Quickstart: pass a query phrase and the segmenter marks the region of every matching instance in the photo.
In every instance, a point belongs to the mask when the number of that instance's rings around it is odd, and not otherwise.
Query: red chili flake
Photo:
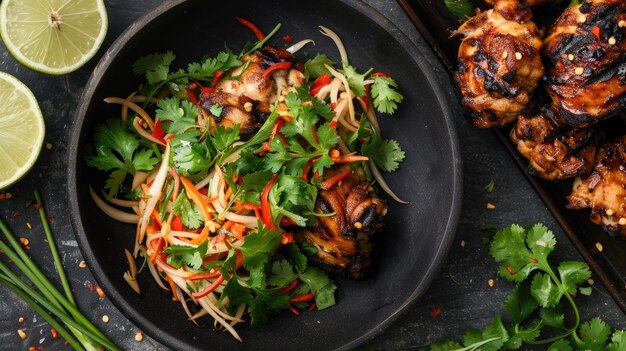
[[[598,26],[593,26],[591,31],[598,40],[600,40],[600,36],[601,30]]]
[[[514,275],[517,273],[513,271],[511,267],[507,266],[505,266],[505,268],[510,275]]]
[[[288,307],[290,311],[292,311],[295,315],[300,316],[300,312],[292,305],[288,305],[290,306]]]
[[[330,128],[336,128],[337,124],[337,121],[333,121],[335,120],[331,121],[330,126]]]
[[[557,61],[556,65],[559,70],[564,70],[564,68],[565,68],[563,63],[561,61]]]
[[[99,347],[99,350],[103,350],[104,351],[105,349],[104,345],[99,345],[98,349]]]
[[[36,203],[32,205],[34,206],[33,207],[37,210],[41,209],[42,206],[40,204]]]
[[[6,199],[6,194],[2,193],[0,193],[0,200],[2,200]]]
[[[21,216],[22,215],[21,211],[17,210],[18,211],[13,212],[13,218],[17,218]]]
[[[52,338],[54,339],[58,338],[58,333],[56,329],[55,328],[51,328],[51,330]]]
[[[315,309],[316,305],[316,303],[315,303],[311,304],[311,305],[308,310],[310,311],[308,312],[311,312]]]
[[[292,43],[293,39],[292,36],[288,35],[286,35],[282,37],[282,41],[288,44]]]
[[[538,263],[538,260],[535,258],[531,258],[530,261],[532,263]]]
[[[45,350],[44,349],[43,345],[39,345],[37,348],[37,350],[41,351]]]
[[[101,298],[105,298],[106,296],[104,292],[100,286],[96,286],[96,291],[99,297]]]
[[[94,285],[91,283],[89,283],[88,287],[91,293],[92,292],[94,291]]]
[[[50,221],[54,219],[54,216],[50,215],[47,215],[46,218],[47,221]]]
[[[36,348],[34,346],[30,346],[32,347],[29,347],[29,351],[36,351]]]
[[[434,318],[435,318],[441,315],[442,311],[442,308],[440,307],[433,307],[433,309],[431,311],[431,317]]]
[[[575,299],[577,296],[577,294],[575,293],[573,294],[570,295],[570,296]]]
[[[25,250],[29,250],[32,248],[30,246],[26,245],[24,247]]]

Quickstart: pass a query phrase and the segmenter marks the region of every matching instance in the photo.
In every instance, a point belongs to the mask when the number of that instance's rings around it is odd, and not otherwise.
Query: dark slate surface
[[[496,313],[501,313],[502,302],[513,286],[497,276],[496,267],[482,242],[481,225],[488,223],[500,227],[516,223],[527,225],[541,221],[556,232],[558,243],[554,259],[581,259],[490,130],[478,130],[463,121],[459,111],[457,125],[464,165],[464,196],[462,213],[455,241],[438,277],[429,290],[406,314],[400,321],[386,330],[369,344],[376,350],[421,350],[440,338],[461,338],[466,329],[484,327]],[[30,239],[31,254],[49,276],[56,276],[37,214],[29,204],[33,198],[31,190],[40,189],[52,218],[51,224],[60,247],[60,252],[79,306],[91,320],[125,350],[168,350],[147,336],[139,343],[133,339],[138,328],[128,321],[107,299],[101,299],[89,287],[97,284],[88,269],[79,267],[82,258],[71,227],[65,188],[66,178],[67,141],[73,112],[84,85],[99,58],[116,37],[136,19],[158,4],[158,0],[140,1],[108,0],[109,30],[105,43],[95,58],[77,72],[61,77],[48,76],[29,70],[15,61],[0,42],[0,69],[19,78],[33,90],[45,115],[47,131],[44,148],[34,170],[18,184],[8,190],[12,195],[11,199],[0,201],[0,216],[7,220],[16,234]],[[69,350],[60,339],[52,340],[49,326],[27,306],[5,288],[0,286],[0,350],[25,350],[42,345],[45,350]],[[595,284],[592,298],[578,298],[583,320],[598,316],[616,327],[626,328],[626,318],[600,284]],[[424,51],[428,50],[400,7],[393,0],[370,0],[366,1],[388,17]],[[495,183],[495,190],[488,194],[484,188],[492,179]],[[434,307],[441,307],[441,315],[433,318],[431,313]],[[23,342],[17,333],[21,328],[29,335]],[[490,202],[497,207],[491,211],[485,207]],[[110,318],[109,324],[101,322],[104,315]],[[20,316],[27,317],[25,322],[17,323]],[[488,279],[494,279],[494,287],[488,285]],[[253,345],[242,344],[242,349]]]

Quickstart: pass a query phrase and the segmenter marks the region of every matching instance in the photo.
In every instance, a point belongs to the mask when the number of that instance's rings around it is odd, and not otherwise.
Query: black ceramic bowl
[[[222,2],[196,0],[166,2],[132,26],[110,47],[87,84],[75,117],[70,144],[68,177],[73,223],[81,249],[96,278],[114,304],[133,322],[152,337],[173,349],[184,350],[248,348],[258,350],[294,349],[307,350],[346,349],[356,347],[376,335],[398,318],[402,311],[423,294],[443,260],[452,240],[459,212],[461,192],[461,168],[450,108],[455,102],[447,100],[444,92],[446,79],[440,80],[422,54],[395,26],[374,10],[361,2],[328,0],[302,2],[285,0],[233,0]],[[121,277],[127,268],[123,250],[131,247],[135,233],[134,226],[116,222],[99,211],[88,195],[88,185],[103,186],[96,181],[103,177],[85,165],[82,152],[90,141],[94,125],[119,114],[119,106],[106,105],[102,100],[108,96],[125,96],[136,89],[141,79],[131,73],[132,63],[141,55],[173,49],[177,56],[175,64],[184,67],[188,62],[200,60],[204,54],[221,51],[226,41],[233,50],[254,39],[250,31],[235,21],[235,14],[249,19],[267,32],[281,21],[283,26],[273,43],[283,45],[279,38],[288,34],[296,40],[313,38],[317,46],[304,49],[310,52],[323,52],[336,60],[338,55],[333,43],[318,32],[318,24],[335,30],[345,43],[352,64],[363,70],[372,67],[390,74],[396,79],[406,99],[393,117],[380,116],[384,135],[399,141],[406,151],[406,160],[399,170],[386,178],[400,197],[410,201],[410,205],[401,205],[391,201],[386,228],[378,249],[380,258],[374,278],[359,282],[337,278],[337,305],[325,310],[302,314],[299,318],[288,312],[273,317],[266,326],[255,328],[239,324],[243,344],[238,343],[229,334],[212,330],[212,322],[207,320],[205,328],[198,328],[188,321],[180,305],[171,301],[168,294],[159,289],[147,273],[139,277],[142,295],[135,294]]]

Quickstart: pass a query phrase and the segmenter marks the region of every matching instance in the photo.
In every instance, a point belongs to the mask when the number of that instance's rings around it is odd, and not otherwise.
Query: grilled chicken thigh
[[[575,180],[571,195],[568,196],[569,208],[574,209],[580,209],[591,208],[590,218],[592,222],[603,226],[608,232],[626,235],[626,136],[622,136],[614,142],[605,144],[600,148],[593,171],[588,177]]]
[[[553,107],[558,114],[561,123],[577,128],[591,125],[601,119],[611,116],[626,105],[626,3],[622,0],[592,0],[591,2],[566,9],[551,28],[544,42],[544,54],[551,65],[546,78],[548,90],[553,102]]]
[[[312,259],[321,267],[327,270],[340,273],[356,279],[362,279],[369,274],[371,267],[371,256],[374,246],[373,240],[375,235],[382,230],[383,223],[382,218],[386,215],[387,206],[375,193],[370,183],[365,178],[363,172],[360,170],[353,173],[329,190],[322,190],[318,195],[315,211],[319,213],[336,213],[332,216],[324,217],[318,217],[313,226],[302,230],[298,233],[299,240],[303,240],[317,249],[317,253]],[[346,166],[329,170],[324,173],[324,178],[331,177],[346,170],[350,166]]]
[[[548,107],[544,107],[536,114],[531,117],[519,116],[516,125],[511,131],[511,138],[521,155],[530,160],[531,172],[544,179],[550,180],[571,178],[575,176],[588,174],[592,170],[597,144],[597,138],[592,128],[580,129],[562,128],[557,125],[554,112]]]
[[[464,35],[459,51],[459,66],[454,78],[464,106],[470,110],[469,117],[473,124],[482,128],[504,125],[514,120],[529,102],[544,72],[539,52],[542,44],[536,25],[531,21],[532,14],[529,7],[523,5],[516,0],[497,0],[494,9],[480,13],[463,24],[453,35]]]
[[[205,114],[211,114],[213,122],[231,129],[236,124],[240,125],[242,133],[247,134],[254,133],[263,123],[270,112],[270,106],[290,92],[304,83],[303,65],[290,53],[284,49],[270,46],[266,46],[261,49],[241,58],[243,65],[233,69],[226,74],[227,78],[220,80],[213,91],[203,94],[199,104],[204,109]],[[269,74],[265,74],[266,70],[273,65],[285,61],[292,62],[292,68],[275,70]],[[216,104],[221,107],[212,111],[219,111],[218,115],[213,115],[209,112]]]

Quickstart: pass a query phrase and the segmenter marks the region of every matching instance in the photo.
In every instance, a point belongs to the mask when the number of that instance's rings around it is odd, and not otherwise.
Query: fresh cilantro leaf
[[[582,262],[570,261],[561,262],[561,263],[558,267],[559,276],[563,287],[567,293],[571,295],[575,294],[577,290],[579,285],[587,281],[591,276],[591,272],[587,264]]]
[[[468,18],[472,17],[474,13],[474,9],[475,7],[471,0],[444,0],[444,2],[449,11],[460,20],[464,21]]]
[[[225,51],[219,52],[215,58],[207,56],[200,62],[192,63],[188,65],[188,72],[191,74],[196,74],[208,77],[214,75],[219,70],[223,72],[241,65],[243,64],[236,55],[231,52],[227,47]]]
[[[402,102],[404,98],[396,89],[398,88],[397,84],[392,78],[378,76],[373,77],[374,82],[371,87],[371,93],[374,105],[379,112],[389,114],[393,114],[397,108],[397,104]]]
[[[283,174],[279,176],[275,184],[270,191],[269,196],[269,200],[272,214],[276,219],[278,215],[282,214],[290,218],[300,226],[306,226],[307,221],[312,220],[311,216],[303,217],[307,214],[313,214],[315,203],[317,196],[317,188],[298,177]]]
[[[552,280],[549,275],[542,273],[537,273],[534,278],[531,285],[531,293],[532,295],[542,307],[551,307],[557,305],[562,297],[562,293]]]
[[[443,340],[431,345],[430,350],[431,351],[448,351],[459,350],[463,349],[462,345],[459,344],[450,340]]]
[[[312,102],[314,111],[320,116],[321,116],[328,120],[328,119],[332,119],[335,115],[335,113],[329,104],[314,97],[309,97],[311,102]],[[308,95],[307,91],[304,92]]]
[[[182,101],[174,96],[160,100],[157,104],[158,108],[156,111],[156,116],[163,121],[171,121],[171,123],[163,123],[163,127],[166,131],[175,135],[182,134],[186,132],[193,132],[198,127],[196,123],[196,118],[198,114],[198,109],[192,102],[185,100]],[[194,134],[200,135],[200,133],[196,130]]]
[[[501,263],[499,271],[501,276],[508,280],[519,282],[527,278],[532,271],[539,268],[538,264],[532,263],[534,258],[532,253],[526,245],[526,230],[522,227],[517,225],[513,225],[497,232],[492,242],[490,249],[490,254],[497,262]]]
[[[217,151],[221,151],[225,149],[240,139],[240,125],[236,124],[233,128],[227,128],[221,125],[217,125],[215,130],[212,135],[211,140]]]
[[[252,303],[250,303],[248,309],[250,313],[252,326],[258,326],[267,322],[268,316],[271,312],[287,308],[289,304],[288,300],[289,296],[286,294],[280,294],[266,293],[257,291],[257,296]]]
[[[317,255],[318,251],[318,249],[314,246],[310,244],[305,241],[304,241],[300,244],[301,246],[301,248],[307,256],[313,256]]]
[[[540,335],[542,323],[538,320],[534,320],[529,327],[525,328],[519,328],[517,331],[513,330],[510,338],[506,341],[504,345],[506,349],[517,349],[521,347],[524,342],[529,342],[533,341]]]
[[[535,311],[538,306],[537,301],[531,296],[529,286],[526,284],[518,284],[512,293],[509,295],[505,301],[504,306],[507,313],[514,323],[520,323],[523,321]]]
[[[212,115],[216,117],[220,117],[223,111],[223,107],[217,103],[211,106],[210,105],[209,111]]]
[[[604,349],[607,341],[611,333],[611,329],[607,323],[596,317],[589,321],[583,323],[580,328],[580,335],[583,343],[578,346],[582,349]]]
[[[190,246],[174,245],[169,246],[163,250],[163,253],[167,254],[167,263],[177,268],[187,265],[193,269],[198,270],[200,269],[203,263],[203,258],[207,257],[208,244],[208,240],[197,247]]]
[[[336,286],[330,280],[326,274],[317,268],[309,266],[300,276],[299,279],[303,282],[308,285],[310,289],[317,296],[315,298],[318,309],[323,309],[331,306],[335,304],[334,293]]]
[[[89,166],[97,168],[104,171],[112,171],[104,187],[109,190],[108,197],[110,198],[116,195],[127,174],[134,175],[136,171],[143,170],[150,171],[159,160],[153,156],[153,150],[140,148],[138,136],[128,131],[119,119],[108,119],[104,124],[100,124],[95,127],[94,142],[95,155],[90,155],[85,157],[86,161]]]
[[[541,308],[540,312],[540,316],[542,319],[545,325],[553,328],[565,330],[566,328],[564,324],[564,316],[563,311],[561,305],[557,305],[557,306],[549,308]]]
[[[546,227],[540,224],[535,224],[528,232],[526,241],[530,249],[534,255],[536,260],[543,261],[547,261],[548,254],[553,251],[556,244],[555,238],[552,232]]]
[[[172,148],[174,155],[172,159],[176,167],[179,174],[186,176],[197,174],[201,172],[205,172],[214,165],[214,156],[207,144],[206,141],[200,142],[181,140],[177,139],[173,142],[173,146]]]
[[[105,183],[105,189],[109,189],[109,193],[108,193],[107,197],[110,198],[114,197],[119,191],[120,186],[125,180],[128,172],[124,169],[118,169],[111,172],[108,178]]]
[[[272,275],[267,279],[267,283],[276,287],[282,287],[286,286],[291,282],[297,278],[292,265],[289,261],[284,259],[273,262],[271,271]]]
[[[314,58],[309,60],[305,62],[304,66],[306,79],[308,80],[311,78],[316,78],[326,73],[330,74],[324,65],[334,66],[334,62],[327,57],[326,55],[322,54],[317,54]]]
[[[196,229],[202,227],[204,223],[204,220],[200,212],[196,206],[190,202],[186,195],[184,188],[179,194],[176,199],[173,205],[172,210],[175,215],[181,215],[181,220],[184,226],[189,229]]]
[[[464,337],[464,344],[466,347],[477,346],[480,344],[480,350],[487,351],[495,351],[500,349],[509,338],[509,335],[501,320],[500,316],[496,316],[493,320],[491,324],[486,327],[484,331],[474,330],[469,330]]]
[[[383,170],[389,172],[397,170],[400,163],[404,161],[406,153],[402,150],[397,141],[389,139],[383,139],[374,129],[366,116],[362,115],[360,119],[360,126],[356,133],[353,134],[347,144],[351,150],[360,151],[361,154],[370,158]],[[358,145],[360,140],[361,146]]]
[[[222,296],[227,296],[229,300],[228,305],[232,310],[236,310],[241,304],[246,304],[248,305],[252,303],[253,299],[250,289],[248,289],[239,284],[238,279],[229,279],[228,282],[224,288]]]
[[[607,351],[621,351],[626,350],[626,331],[622,330],[616,330],[613,334],[611,338],[611,342],[607,347]]]
[[[330,149],[336,146],[339,140],[339,136],[337,133],[335,128],[331,128],[329,123],[323,123],[317,130],[317,134],[320,146],[325,149]]]
[[[270,259],[279,246],[282,239],[281,232],[277,231],[271,230],[260,224],[258,230],[247,235],[243,244],[237,247],[243,254],[243,264],[246,269],[250,270],[256,267],[265,265]]]
[[[574,351],[574,350],[571,345],[568,341],[564,339],[560,339],[552,344],[547,350],[548,351]]]
[[[356,68],[344,62],[343,68],[343,72],[353,93],[359,97],[364,96],[366,92],[365,87],[364,81],[366,76],[370,73],[372,69],[369,70],[363,74],[359,74],[356,69]]]
[[[491,181],[485,186],[485,190],[489,193],[490,193],[494,190],[495,184],[493,180]]]
[[[291,243],[285,246],[285,247],[289,256],[294,264],[294,268],[295,268],[297,273],[301,273],[305,271],[307,267],[307,257],[303,254],[295,243]]]
[[[260,266],[256,267],[249,271],[250,272],[250,276],[247,282],[250,287],[256,289],[265,289],[266,285],[266,277],[265,266]]]
[[[138,75],[144,75],[150,85],[166,80],[168,76],[171,63],[175,60],[175,56],[171,50],[164,53],[149,54],[138,59],[133,65],[133,72]]]
[[[370,157],[381,169],[387,172],[392,172],[398,170],[399,164],[403,162],[405,158],[405,153],[396,140],[388,139],[383,139],[377,134],[373,134],[369,141],[363,144],[361,148],[363,155]]]

